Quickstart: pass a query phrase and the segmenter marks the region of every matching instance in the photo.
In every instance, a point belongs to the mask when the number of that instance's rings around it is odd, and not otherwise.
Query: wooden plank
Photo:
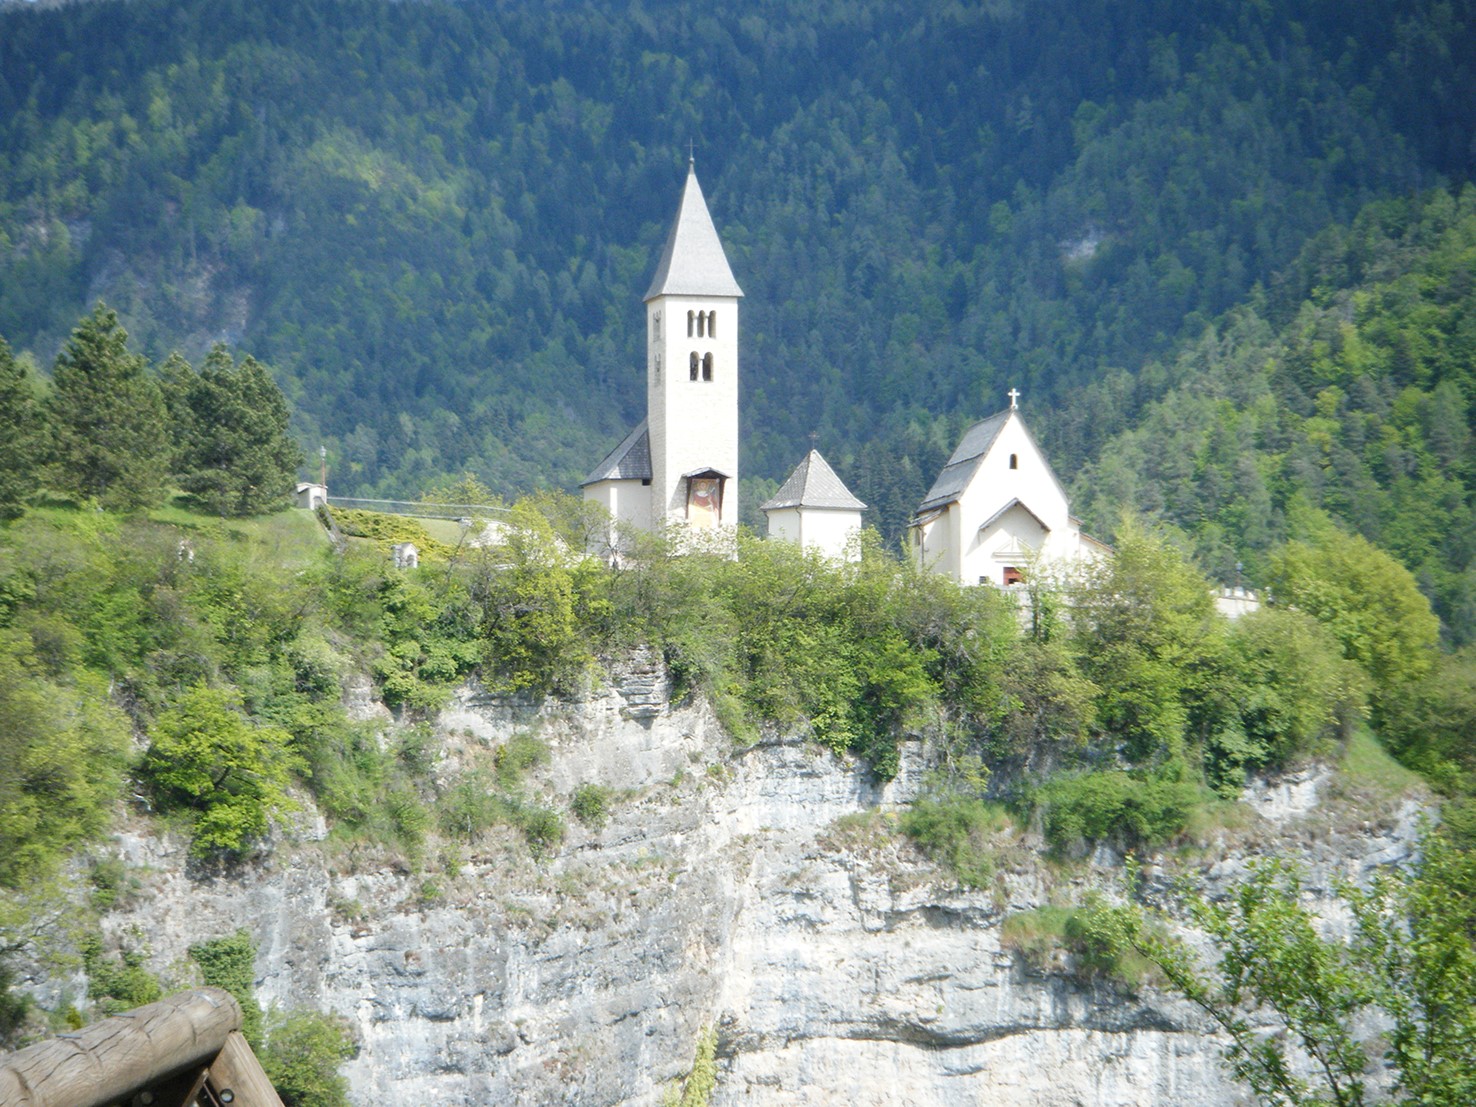
[[[0,1058],[0,1103],[8,1107],[105,1107],[189,1069],[210,1064],[241,1024],[241,1011],[235,999],[221,989],[207,988],[187,991]]]
[[[235,1107],[283,1107],[282,1102],[243,1035],[237,1030],[230,1034],[216,1059],[211,1063],[207,1078],[207,1085],[219,1102],[231,1104]]]

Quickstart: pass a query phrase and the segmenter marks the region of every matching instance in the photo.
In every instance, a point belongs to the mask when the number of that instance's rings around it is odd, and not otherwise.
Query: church
[[[674,523],[700,530],[736,529],[738,518],[738,307],[743,294],[732,273],[696,176],[691,161],[677,213],[646,297],[646,339],[647,418],[631,431],[581,483],[585,498],[605,506],[615,523],[652,531]]]
[[[581,483],[585,499],[605,507],[616,527],[658,530],[674,525],[718,534],[735,532],[738,522],[738,438],[739,302],[744,294],[734,278],[690,159],[682,195],[651,284],[645,296],[647,414]],[[1066,493],[1018,412],[1018,391],[1012,390],[1010,408],[970,427],[911,520],[910,544],[921,565],[965,584],[1013,585],[1022,582],[1029,567],[1098,558],[1110,548],[1086,535],[1069,512]],[[816,450],[810,450],[775,496],[762,505],[771,538],[791,541],[837,560],[854,553],[864,507]]]
[[[990,584],[1006,588],[1023,582],[1028,570],[1041,566],[1062,567],[1108,555],[1111,548],[1081,531],[1080,521],[1070,514],[1066,493],[1018,411],[1019,390],[1011,389],[1009,408],[970,426],[916,511],[909,525],[909,545],[922,566],[948,576],[961,584]]]

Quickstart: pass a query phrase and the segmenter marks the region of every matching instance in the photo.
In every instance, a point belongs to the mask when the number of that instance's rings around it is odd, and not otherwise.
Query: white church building
[[[853,558],[859,553],[855,540],[860,534],[865,504],[852,494],[819,452],[812,448],[775,495],[760,506],[766,517],[768,538],[794,542],[803,549],[816,550],[834,560]]]
[[[1048,567],[1061,568],[1110,554],[1109,546],[1081,532],[1079,521],[1070,514],[1066,493],[1018,411],[1018,390],[1010,390],[1011,406],[969,428],[915,513],[908,530],[911,549],[924,567],[949,576],[961,584],[991,584],[1005,588],[1023,582],[1028,572]]]
[[[735,530],[738,519],[738,306],[743,294],[733,275],[691,163],[679,207],[646,297],[646,337],[647,418],[626,436],[581,483],[585,499],[604,505],[616,523],[652,530],[675,523],[699,530]]]

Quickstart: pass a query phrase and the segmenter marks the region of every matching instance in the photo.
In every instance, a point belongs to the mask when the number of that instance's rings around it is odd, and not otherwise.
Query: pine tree
[[[13,518],[20,513],[26,500],[38,488],[40,454],[43,441],[41,410],[35,399],[25,366],[14,357],[7,343],[0,337],[0,518]]]
[[[82,497],[94,497],[105,507],[133,508],[157,502],[162,495],[170,451],[164,403],[158,385],[148,374],[145,359],[128,351],[126,334],[115,313],[99,303],[91,315],[80,322],[55,364],[53,390],[49,405],[54,438],[54,475],[61,490]]]
[[[177,413],[176,424],[181,424],[179,461],[180,483],[207,510],[226,515],[250,515],[286,504],[302,454],[288,434],[289,411],[284,396],[264,367],[249,355],[237,366],[228,350],[218,344],[208,355],[200,373],[191,380],[181,373],[175,376],[188,381],[187,416]]]

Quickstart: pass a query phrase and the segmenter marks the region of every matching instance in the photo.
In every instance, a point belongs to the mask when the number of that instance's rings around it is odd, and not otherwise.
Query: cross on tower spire
[[[1012,411],[1018,408],[1017,400],[1021,394],[1017,388],[1012,387],[1007,394],[1010,398],[1010,407]]]

